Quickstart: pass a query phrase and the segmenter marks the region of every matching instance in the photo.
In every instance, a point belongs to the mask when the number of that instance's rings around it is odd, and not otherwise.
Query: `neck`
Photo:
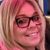
[[[35,48],[33,47],[25,47],[17,46],[15,47],[9,48],[9,50],[35,50]]]
[[[27,47],[29,48],[25,48],[25,50],[35,50],[35,48],[33,47]]]
[[[35,47],[33,46],[28,47],[30,46],[26,47],[25,47],[21,45],[16,44],[15,46],[11,47],[12,48],[7,47],[8,50],[35,50]]]
[[[16,45],[17,48],[19,48],[19,50],[35,50],[35,47],[33,46],[24,46],[20,44],[17,42]]]
[[[17,46],[13,48],[17,48],[14,50],[35,50],[35,47],[25,47],[21,46]]]

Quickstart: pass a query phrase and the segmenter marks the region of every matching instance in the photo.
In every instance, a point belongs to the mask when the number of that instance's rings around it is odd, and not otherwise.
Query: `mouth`
[[[25,35],[25,36],[32,39],[33,37],[33,39],[38,38],[40,33],[38,32],[33,32],[31,33]]]
[[[31,33],[24,35],[29,37],[30,36],[35,36],[39,33],[38,32],[34,32],[32,33]]]

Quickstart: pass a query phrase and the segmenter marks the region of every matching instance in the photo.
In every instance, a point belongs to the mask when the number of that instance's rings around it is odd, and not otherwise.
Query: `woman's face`
[[[43,38],[42,36],[44,27],[43,26],[45,22],[45,19],[43,17],[39,16],[38,12],[37,11],[31,4],[27,3],[25,3],[22,7],[18,15],[19,16],[16,16],[13,26],[14,35],[15,41],[24,46],[35,46],[39,44]],[[40,13],[40,12],[39,11],[39,13]],[[42,24],[42,22],[43,22],[43,23]]]

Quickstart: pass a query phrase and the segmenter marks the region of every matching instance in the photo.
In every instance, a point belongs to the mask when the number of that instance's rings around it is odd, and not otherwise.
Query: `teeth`
[[[37,33],[33,33],[28,36],[37,36]]]
[[[34,34],[29,34],[32,35],[37,35],[37,33],[32,33]]]
[[[25,36],[29,37],[36,36],[37,36],[37,33],[31,33]]]

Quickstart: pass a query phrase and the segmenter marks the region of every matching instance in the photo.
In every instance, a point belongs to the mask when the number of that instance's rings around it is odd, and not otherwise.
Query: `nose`
[[[34,22],[31,20],[28,28],[33,28],[37,27],[36,22]]]

